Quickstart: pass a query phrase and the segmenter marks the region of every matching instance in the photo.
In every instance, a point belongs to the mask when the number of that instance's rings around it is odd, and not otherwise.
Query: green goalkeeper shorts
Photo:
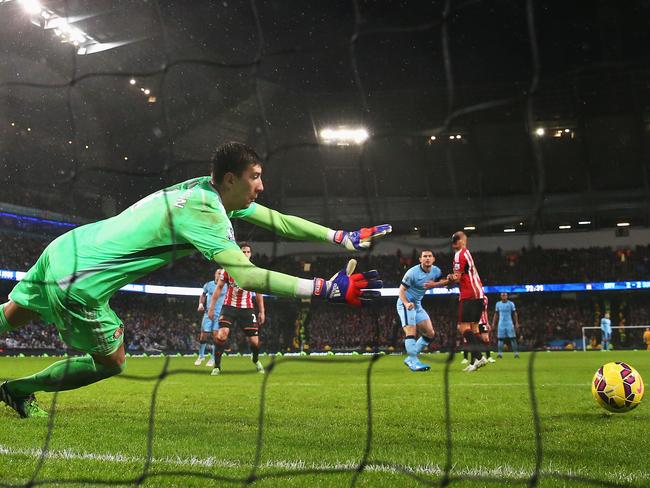
[[[62,340],[72,348],[91,354],[107,356],[116,351],[123,342],[124,329],[121,320],[107,303],[92,303],[88,300],[82,301],[74,298],[74,290],[59,286],[58,280],[49,269],[50,251],[46,248],[40,258],[10,293],[9,299],[21,306],[37,313],[48,323],[54,323]]]

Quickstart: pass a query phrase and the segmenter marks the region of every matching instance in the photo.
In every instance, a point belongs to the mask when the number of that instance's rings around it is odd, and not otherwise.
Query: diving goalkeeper
[[[240,143],[231,142],[220,146],[213,157],[211,176],[195,178],[151,194],[112,218],[79,227],[59,237],[49,244],[37,261],[10,293],[8,302],[0,306],[0,333],[11,331],[35,319],[55,324],[62,339],[67,345],[87,354],[56,362],[40,372],[30,376],[4,382],[0,387],[0,399],[23,417],[42,417],[48,414],[37,405],[34,393],[75,389],[121,373],[125,369],[124,324],[109,306],[109,299],[120,288],[174,260],[185,256],[197,249],[207,258],[218,262],[244,290],[291,297],[320,297],[335,303],[347,303],[357,307],[380,295],[382,283],[376,270],[356,274],[351,264],[330,279],[304,279],[255,267],[244,255],[237,244],[230,219],[239,218],[288,238],[335,243],[352,251],[370,247],[373,239],[391,232],[390,225],[380,225],[353,232],[335,231],[300,218],[282,214],[254,202],[262,190],[262,162],[254,150]]]

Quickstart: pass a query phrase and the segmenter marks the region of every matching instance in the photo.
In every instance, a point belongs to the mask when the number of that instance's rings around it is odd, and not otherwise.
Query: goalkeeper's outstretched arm
[[[381,295],[378,289],[383,286],[377,271],[370,271],[363,273],[353,273],[357,262],[352,259],[347,268],[340,271],[329,280],[319,278],[305,279],[257,267],[238,249],[231,248],[220,252],[214,255],[214,260],[220,264],[241,288],[250,291],[288,297],[321,297],[336,303],[347,303],[355,306],[359,306]]]
[[[252,212],[241,219],[274,232],[284,237],[298,240],[326,242],[340,245],[351,251],[366,249],[372,246],[373,240],[392,232],[392,227],[387,223],[350,232],[341,230],[333,230],[302,218],[283,214],[260,204],[256,204]]]

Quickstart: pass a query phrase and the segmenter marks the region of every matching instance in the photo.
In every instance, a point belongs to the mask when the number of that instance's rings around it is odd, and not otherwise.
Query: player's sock
[[[205,357],[205,351],[207,343],[205,342],[200,342],[199,351],[199,357],[201,358]]]
[[[518,355],[518,344],[516,339],[510,339],[510,344],[513,351],[515,355]]]
[[[420,337],[416,342],[415,347],[415,351],[416,355],[422,352],[424,349],[426,347],[432,342],[433,338],[430,338],[426,336],[420,336]]]
[[[217,348],[216,349],[216,345],[213,341],[213,344],[211,346],[211,356],[213,360],[214,360],[216,356],[216,352]]]
[[[415,336],[413,335],[409,335],[405,337],[405,342],[404,342],[407,355],[412,358],[415,358],[417,354],[416,349],[416,343]]]
[[[471,329],[467,329],[463,334],[463,336],[468,346],[468,348],[471,354],[472,359],[472,363],[481,359],[480,344],[475,335]]]
[[[1,304],[3,305],[0,305],[0,334],[8,332],[12,330],[12,328],[6,318],[4,311],[5,304]]]
[[[491,356],[491,352],[489,344],[486,344],[486,350],[485,348],[486,357],[489,359]]]
[[[6,386],[13,395],[23,397],[39,391],[49,392],[70,390],[85,386],[121,373],[124,369],[124,364],[120,367],[109,368],[95,362],[90,355],[79,357],[73,357],[52,364],[40,372],[20,379],[8,381]]]
[[[463,350],[463,357],[466,361],[468,358],[468,350],[469,349],[465,348]]]
[[[503,354],[504,344],[504,340],[502,339],[498,339],[498,346],[497,351],[499,356],[501,356]]]
[[[478,351],[479,359],[482,358],[484,352],[486,348],[481,336],[479,332],[474,334],[478,348]]]
[[[218,340],[217,339],[215,346],[215,368],[221,368],[221,359],[226,345],[226,341]]]
[[[252,361],[255,365],[258,362],[259,358],[259,347],[251,344],[250,347],[252,355]]]

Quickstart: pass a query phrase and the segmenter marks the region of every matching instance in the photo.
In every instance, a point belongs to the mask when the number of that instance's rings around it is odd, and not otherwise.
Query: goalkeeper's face
[[[261,176],[262,174],[262,167],[258,164],[249,164],[239,177],[235,176],[233,179],[231,188],[233,199],[236,203],[236,208],[241,209],[249,207],[251,203],[255,201],[259,195],[264,189]]]

